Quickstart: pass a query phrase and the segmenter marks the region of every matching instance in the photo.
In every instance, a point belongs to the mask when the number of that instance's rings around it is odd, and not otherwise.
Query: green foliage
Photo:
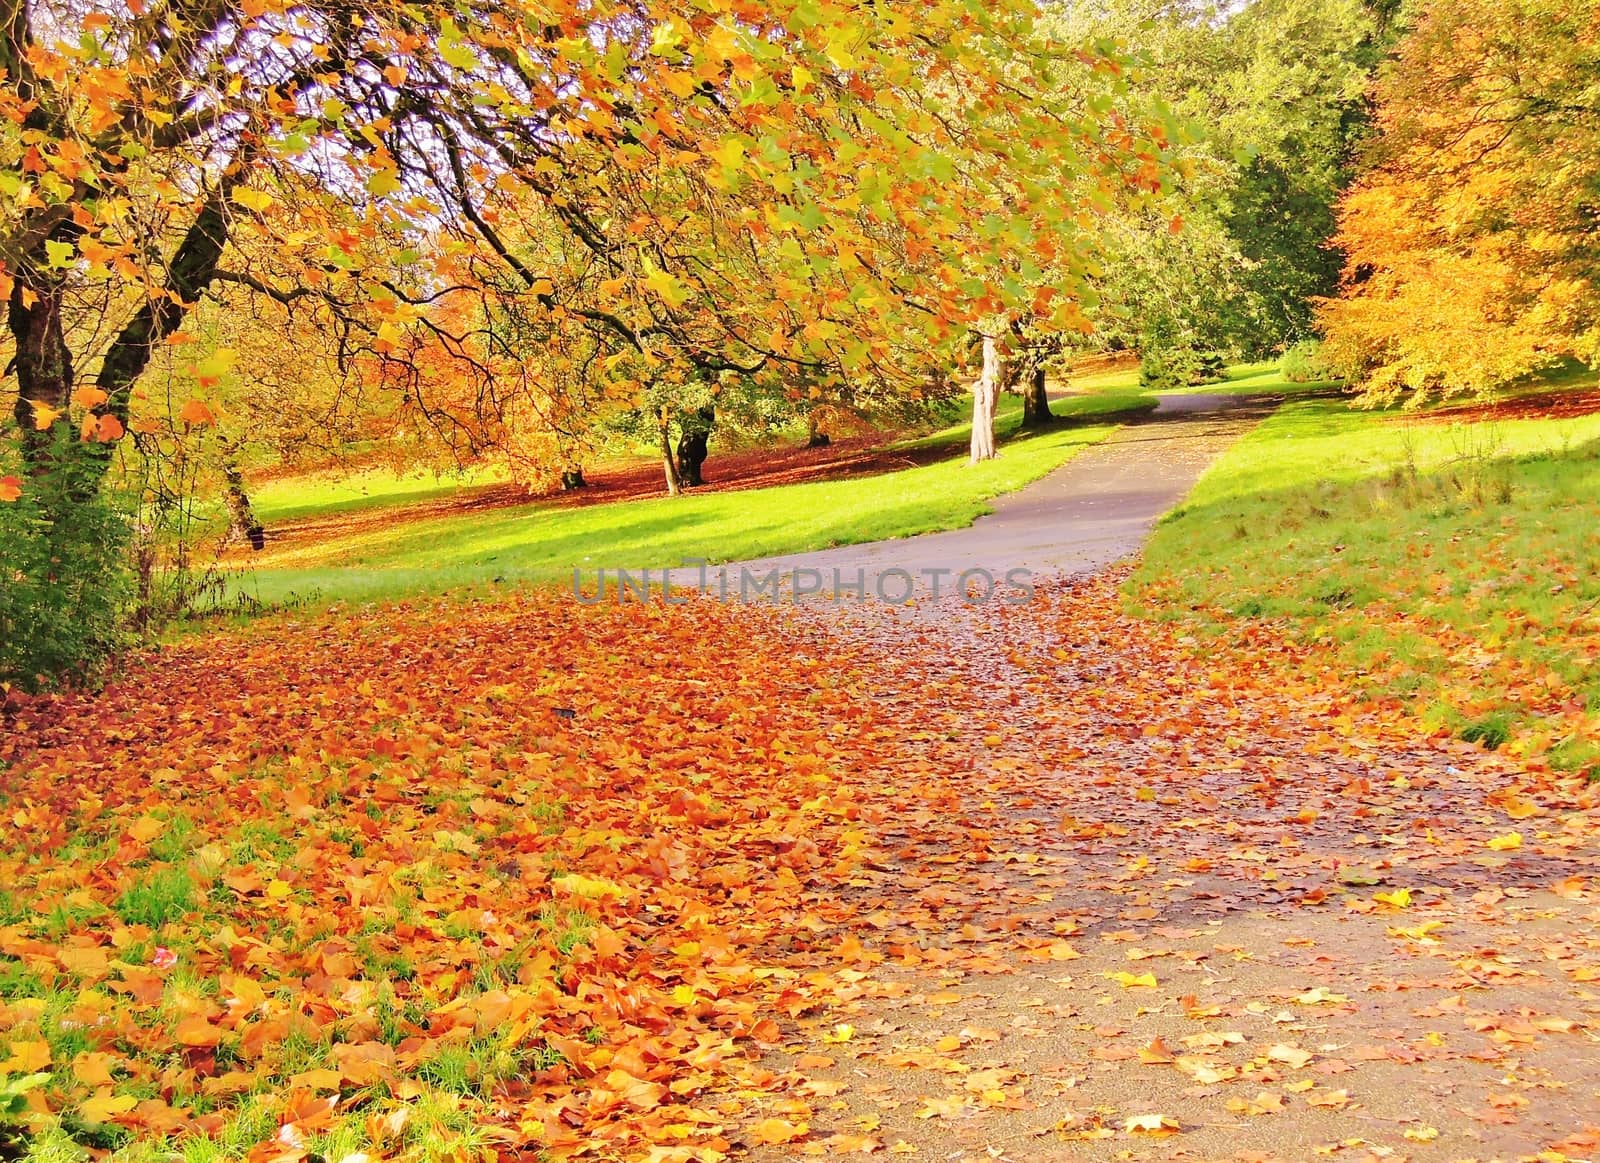
[[[1280,360],[1279,369],[1284,379],[1291,383],[1327,382],[1337,378],[1331,366],[1323,354],[1321,342],[1314,340],[1304,340],[1290,346]]]
[[[1159,0],[1097,0],[1093,4],[1058,6],[1054,17],[1070,29],[1126,38],[1149,62],[1137,81],[1207,128],[1205,141],[1184,151],[1192,170],[1181,230],[1171,234],[1167,217],[1122,222],[1101,288],[1113,314],[1101,331],[1142,351],[1151,346],[1151,328],[1168,327],[1192,346],[1260,357],[1281,344],[1310,336],[1313,300],[1335,292],[1341,264],[1340,252],[1326,245],[1336,227],[1335,204],[1352,179],[1360,145],[1369,133],[1367,83],[1390,37],[1378,6],[1358,0],[1266,0],[1214,7]]]
[[[10,1157],[19,1150],[23,1141],[23,1131],[21,1119],[27,1108],[27,1092],[47,1084],[51,1076],[46,1072],[18,1076],[0,1075],[0,1158]]]
[[[92,677],[122,641],[121,616],[128,589],[124,555],[129,526],[116,498],[94,491],[88,457],[67,437],[55,449],[53,472],[27,479],[17,500],[0,503],[0,679],[33,691],[57,681],[81,681]]]
[[[1221,356],[1214,352],[1205,352],[1185,347],[1155,347],[1146,350],[1141,357],[1140,384],[1156,391],[1196,386],[1220,377],[1225,366]]]

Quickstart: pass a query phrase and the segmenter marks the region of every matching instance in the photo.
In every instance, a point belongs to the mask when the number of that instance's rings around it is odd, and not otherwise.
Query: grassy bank
[[[1081,422],[1032,436],[1016,432],[1021,406],[1011,397],[998,422],[1005,437],[999,459],[972,467],[959,455],[964,429],[956,426],[923,439],[952,446],[949,460],[875,476],[573,508],[538,502],[510,507],[408,519],[409,503],[437,498],[432,490],[392,476],[317,491],[318,485],[289,481],[263,499],[263,514],[362,515],[325,536],[287,540],[256,559],[236,583],[240,591],[264,602],[385,599],[486,583],[564,579],[576,568],[670,568],[697,559],[720,562],[890,538],[964,526],[989,509],[989,501],[1045,475],[1115,428],[1110,417],[1154,402],[1136,390],[1116,389],[1060,401],[1055,410]]]
[[[1135,605],[1154,616],[1184,620],[1203,633],[1226,635],[1265,621],[1299,642],[1325,646],[1358,694],[1392,700],[1469,739],[1549,756],[1562,769],[1592,769],[1600,757],[1600,575],[1600,416],[1502,420],[1492,410],[1464,414],[1353,410],[1337,399],[1292,400],[1232,449],[1156,532],[1128,591]]]

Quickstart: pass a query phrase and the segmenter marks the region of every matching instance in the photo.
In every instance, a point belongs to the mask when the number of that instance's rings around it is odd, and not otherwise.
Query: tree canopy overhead
[[[178,343],[200,299],[259,299],[289,327],[316,327],[337,336],[344,357],[372,377],[416,384],[415,355],[426,350],[492,404],[542,370],[525,341],[588,335],[582,373],[608,393],[636,392],[658,375],[746,373],[780,364],[908,379],[905,352],[958,340],[977,319],[1025,311],[1057,327],[1083,326],[1078,300],[1094,248],[1096,214],[1163,189],[1174,123],[1128,110],[1125,61],[1109,43],[1067,47],[1042,37],[1028,0],[912,5],[795,0],[759,4],[189,1],[85,5],[10,3],[0,48],[8,187],[0,244],[22,453],[36,475],[68,428],[105,449],[129,426],[140,380],[160,345]]]

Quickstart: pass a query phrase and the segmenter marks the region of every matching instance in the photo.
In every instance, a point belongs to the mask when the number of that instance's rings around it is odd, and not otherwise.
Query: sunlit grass
[[[1292,400],[1227,453],[1156,532],[1129,590],[1142,609],[1220,634],[1249,621],[1270,620],[1298,640],[1326,644],[1355,689],[1376,698],[1399,698],[1429,721],[1489,745],[1505,741],[1534,752],[1549,747],[1557,764],[1581,768],[1600,758],[1582,716],[1600,714],[1600,575],[1600,417],[1440,422],[1423,413],[1354,410],[1337,400]]]
[[[312,601],[370,600],[479,585],[570,578],[573,570],[669,568],[704,560],[715,563],[898,537],[966,525],[989,510],[989,500],[1037,480],[1110,432],[1115,424],[1095,418],[1151,406],[1154,400],[1133,390],[1099,392],[1057,402],[1056,412],[1082,420],[1034,435],[1016,434],[1021,402],[1008,398],[997,423],[1005,439],[999,459],[970,467],[960,453],[966,429],[956,424],[918,443],[951,446],[949,459],[880,475],[729,492],[706,492],[576,508],[537,502],[485,511],[409,519],[397,508],[394,520],[361,520],[336,535],[281,544],[256,557],[238,582],[239,590],[269,604],[293,598]],[[335,510],[349,501],[347,494],[334,493]],[[277,496],[310,496],[284,490]]]

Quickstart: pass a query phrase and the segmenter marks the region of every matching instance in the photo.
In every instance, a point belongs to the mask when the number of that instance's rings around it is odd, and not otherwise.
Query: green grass
[[[1329,381],[1297,383],[1286,380],[1281,373],[1277,361],[1237,365],[1227,369],[1221,379],[1190,388],[1178,389],[1174,394],[1243,395],[1281,396],[1286,397],[1335,395],[1341,393],[1341,384]]]
[[[1559,767],[1586,767],[1600,758],[1583,717],[1600,714],[1600,630],[1600,417],[1439,423],[1416,413],[1354,410],[1338,399],[1291,399],[1214,465],[1186,501],[1159,526],[1129,587],[1135,606],[1221,635],[1245,621],[1269,619],[1297,640],[1326,644],[1359,694],[1401,700],[1428,720],[1484,745],[1550,752]]]
[[[369,523],[334,538],[280,547],[239,579],[239,590],[264,602],[378,600],[498,582],[570,579],[573,570],[664,568],[704,559],[713,563],[849,544],[964,526],[989,510],[989,500],[1034,481],[1112,431],[1111,415],[1150,406],[1150,397],[1120,389],[1059,401],[1055,410],[1080,421],[1035,435],[1016,435],[1021,402],[1007,397],[997,424],[1004,437],[1000,458],[971,467],[960,454],[967,429],[956,424],[917,443],[951,446],[948,460],[876,476],[729,492],[692,492],[682,496],[576,508],[540,503],[481,512]],[[277,498],[294,498],[299,512],[329,512],[356,503],[348,494],[335,492],[325,509],[313,510],[314,487],[283,485]]]
[[[155,928],[182,918],[196,906],[197,896],[193,880],[180,868],[164,867],[149,872],[132,883],[115,902],[115,910],[124,923],[145,925]]]
[[[331,470],[272,478],[253,487],[251,501],[257,518],[267,524],[318,516],[325,516],[450,498],[462,490],[505,481],[506,473],[493,467],[483,466],[455,475],[421,472],[401,474],[390,468],[366,468],[354,471]]]

